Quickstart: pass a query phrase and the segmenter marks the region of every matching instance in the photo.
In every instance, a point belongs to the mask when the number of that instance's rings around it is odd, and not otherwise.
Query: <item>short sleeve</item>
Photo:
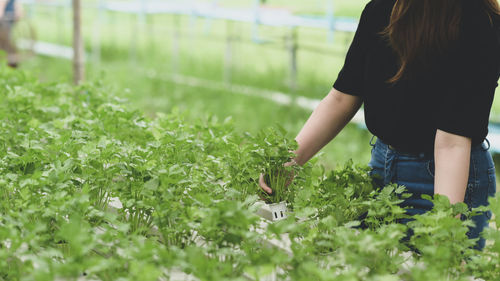
[[[365,70],[366,53],[369,43],[367,39],[369,36],[369,28],[368,21],[370,5],[372,3],[368,3],[362,13],[359,24],[354,37],[347,54],[344,65],[339,73],[338,77],[333,86],[337,90],[350,95],[359,96],[363,96],[364,68]]]
[[[487,19],[478,16],[473,18],[464,18],[458,43],[450,53],[442,72],[443,78],[437,87],[438,104],[436,110],[436,128],[444,131],[481,141],[487,136],[489,117],[496,87],[498,86],[498,79],[500,63],[500,47],[495,29]]]

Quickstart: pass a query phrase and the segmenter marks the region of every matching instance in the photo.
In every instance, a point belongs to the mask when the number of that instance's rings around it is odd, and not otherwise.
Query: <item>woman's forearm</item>
[[[314,111],[296,138],[299,146],[298,150],[295,152],[297,156],[295,160],[298,164],[302,165],[315,155],[318,151],[331,141],[346,125],[354,116],[359,109],[362,103],[361,98],[345,94],[332,88],[332,91],[325,97]]]
[[[7,3],[7,0],[0,0],[0,17],[3,17],[4,15],[5,7]]]
[[[452,204],[465,201],[464,200],[469,174],[469,172],[471,149],[471,140],[468,138],[452,134],[439,130],[437,130],[435,142],[435,194],[439,194],[447,196]]]

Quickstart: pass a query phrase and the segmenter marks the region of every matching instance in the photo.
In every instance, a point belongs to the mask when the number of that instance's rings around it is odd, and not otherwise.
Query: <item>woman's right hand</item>
[[[265,177],[263,173],[261,173],[259,179],[259,186],[267,193],[271,195],[272,194],[272,190],[267,184],[265,181]]]
[[[265,180],[265,176],[262,172],[259,177],[259,185],[263,191],[264,190],[267,194],[271,195],[273,192],[271,187],[269,186],[268,185]],[[284,167],[289,167],[295,165],[297,165],[297,163],[293,158],[292,161],[288,162],[284,164]],[[289,179],[286,184],[287,186],[290,185],[293,180],[295,175],[291,171]]]

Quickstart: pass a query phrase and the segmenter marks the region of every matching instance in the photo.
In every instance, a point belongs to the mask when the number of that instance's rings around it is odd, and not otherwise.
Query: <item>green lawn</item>
[[[264,127],[278,123],[287,128],[291,136],[296,135],[311,112],[296,108],[277,105],[265,99],[245,96],[227,90],[219,91],[207,88],[182,85],[151,77],[147,73],[154,72],[160,77],[178,74],[216,81],[221,81],[230,76],[230,83],[283,92],[291,92],[289,84],[290,53],[287,48],[287,38],[293,34],[289,28],[260,27],[259,36],[266,44],[256,44],[252,42],[253,26],[249,24],[166,15],[148,16],[143,24],[138,24],[136,15],[112,13],[99,14],[96,10],[85,8],[83,25],[87,52],[87,78],[91,81],[99,80],[114,87],[135,106],[150,115],[178,108],[193,118],[214,114],[221,118],[232,116],[238,130],[255,132]],[[333,40],[327,30],[299,28],[296,33],[298,43],[297,64],[298,68],[295,95],[321,99],[328,92],[342,65],[352,34],[336,33]],[[28,10],[40,40],[67,45],[71,45],[71,15],[68,10],[43,7]],[[334,143],[325,149],[324,162],[331,167],[350,158],[359,163],[366,163],[369,158],[368,133],[353,126],[347,129]],[[43,57],[38,57],[25,62],[21,68],[36,72],[45,81],[71,81],[71,64],[67,61]],[[301,1],[267,0],[267,6],[286,8],[298,14],[327,14],[327,1]],[[334,4],[335,16],[358,17],[367,0],[338,0]],[[253,8],[254,0],[220,0],[220,6]],[[227,67],[226,55],[228,34],[233,38],[231,49],[231,66]],[[500,102],[495,102],[492,117],[500,121]],[[96,60],[95,43],[101,43],[101,61]],[[85,5],[91,5],[96,1],[86,1]]]
[[[246,96],[235,92],[225,91],[216,91],[201,87],[188,87],[179,85],[159,79],[151,79],[147,75],[139,73],[131,73],[131,68],[124,68],[122,63],[110,63],[105,66],[107,70],[100,75],[96,72],[91,72],[90,80],[100,80],[104,83],[114,85],[123,98],[127,98],[133,106],[142,110],[153,116],[157,112],[169,112],[173,110],[179,110],[185,114],[188,119],[205,118],[210,115],[216,115],[220,120],[231,117],[237,131],[255,133],[263,128],[279,124],[288,130],[290,138],[295,136],[311,112],[292,106],[281,106],[262,98]],[[322,163],[328,168],[332,168],[351,159],[358,163],[367,163],[369,159],[370,148],[369,143],[371,136],[366,130],[361,129],[354,125],[349,125],[336,139],[324,149],[324,153],[319,156]],[[46,58],[37,58],[23,64],[23,69],[28,69],[38,75],[42,80],[67,82],[71,80],[71,67],[66,60],[57,60]]]

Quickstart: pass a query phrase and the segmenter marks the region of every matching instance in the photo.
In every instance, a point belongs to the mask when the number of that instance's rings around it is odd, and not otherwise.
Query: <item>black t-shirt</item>
[[[344,93],[361,97],[364,103],[364,107],[366,124],[370,132],[385,142],[405,151],[420,152],[433,150],[436,129],[471,138],[473,145],[482,143],[487,135],[490,110],[500,74],[500,42],[498,18],[493,19],[493,24],[477,0],[462,0],[464,5],[459,38],[444,55],[438,57],[421,73],[415,73],[393,84],[386,82],[397,73],[399,67],[397,55],[380,33],[389,23],[391,12],[396,0],[372,0],[364,9],[353,41],[348,52],[345,63],[333,87]]]

